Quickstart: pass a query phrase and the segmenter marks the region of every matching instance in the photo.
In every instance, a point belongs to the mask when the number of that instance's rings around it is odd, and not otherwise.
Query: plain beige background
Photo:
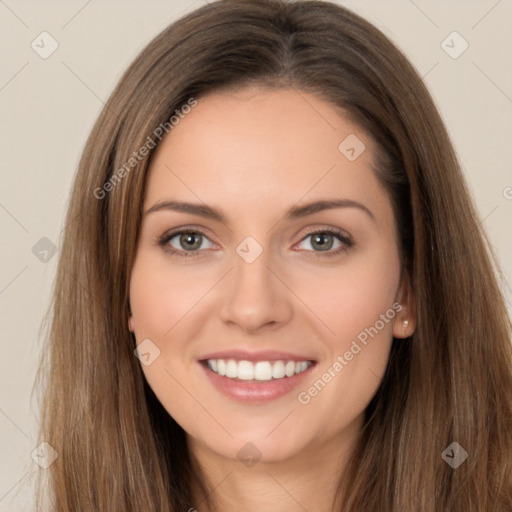
[[[98,0],[46,1],[0,0],[0,45],[3,63],[0,70],[1,145],[2,167],[0,178],[0,223],[2,231],[2,263],[0,267],[0,306],[2,315],[0,373],[0,511],[30,510],[32,477],[35,464],[30,455],[36,447],[37,403],[30,397],[40,345],[38,330],[48,302],[57,261],[63,218],[72,179],[86,138],[98,114],[124,69],[151,39],[177,17],[204,4],[204,0],[102,1]],[[445,120],[474,196],[483,223],[489,234],[507,276],[512,276],[512,247],[510,224],[512,217],[512,31],[512,0],[451,1],[403,0],[369,1],[339,1],[361,14],[387,34],[407,55],[424,78]],[[60,45],[53,54],[44,60],[30,46],[44,30]],[[40,239],[47,237],[56,247],[55,255],[41,253]],[[464,39],[469,45],[465,53],[453,58],[465,46]]]

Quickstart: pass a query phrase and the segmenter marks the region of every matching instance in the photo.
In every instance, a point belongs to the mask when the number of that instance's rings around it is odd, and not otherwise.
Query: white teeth
[[[237,375],[235,376],[242,380],[253,380],[255,372],[254,365],[247,361],[239,361],[237,369]]]
[[[208,360],[209,365],[214,361],[216,361],[218,368],[217,370],[214,369],[213,364],[209,367],[214,371],[217,371],[219,375],[224,376],[226,375],[226,364],[224,360]]]
[[[217,374],[230,378],[251,381],[249,380],[268,381],[272,379],[279,379],[301,373],[311,366],[311,361],[277,361],[273,362],[265,361],[260,361],[255,363],[246,360],[236,361],[232,359],[228,360],[218,359],[209,359],[207,362],[208,367]]]
[[[264,381],[272,379],[272,367],[270,362],[266,361],[262,362],[258,362],[254,365],[250,362],[247,361],[250,365],[254,366],[254,376],[255,380],[262,380]]]
[[[283,362],[284,361],[278,361],[273,364],[272,369],[272,377],[278,379],[276,378],[281,378],[285,377],[285,366]]]
[[[236,378],[238,374],[237,364],[236,361],[232,360],[228,360],[226,364],[226,375],[224,376],[231,378]]]
[[[285,369],[285,373],[287,377],[290,377],[294,375],[295,373],[295,362],[293,361],[288,361],[286,364]]]

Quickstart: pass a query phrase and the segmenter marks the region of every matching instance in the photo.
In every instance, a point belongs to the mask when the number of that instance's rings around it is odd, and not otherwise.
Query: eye
[[[208,241],[212,243],[204,233],[195,229],[183,229],[163,235],[158,241],[158,244],[169,254],[181,257],[193,257],[201,255],[201,250],[206,248],[203,242]],[[313,253],[314,257],[334,256],[347,251],[353,244],[350,238],[342,232],[333,228],[323,228],[309,233],[301,240],[301,244],[310,237],[311,239],[309,244],[312,250],[308,249],[305,251]],[[334,251],[332,249],[337,240],[338,246]]]
[[[189,229],[183,229],[169,234],[164,235],[158,242],[161,247],[167,252],[174,255],[186,257],[197,255],[192,253],[198,253],[200,249],[205,249],[203,242],[210,239],[203,233],[201,231]]]
[[[325,228],[323,229],[314,231],[309,233],[302,239],[301,243],[310,238],[309,246],[313,248],[313,250],[307,252],[315,252],[314,257],[335,256],[342,252],[346,252],[353,244],[350,238],[342,232],[333,228]],[[338,242],[338,246],[335,250],[331,250],[336,241]]]

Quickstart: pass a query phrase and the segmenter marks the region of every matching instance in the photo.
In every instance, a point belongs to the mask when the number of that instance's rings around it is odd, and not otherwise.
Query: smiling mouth
[[[290,378],[305,371],[316,362],[314,361],[298,361],[290,360],[262,361],[252,362],[247,360],[221,359],[209,359],[201,361],[201,363],[218,375],[239,381],[266,382]]]

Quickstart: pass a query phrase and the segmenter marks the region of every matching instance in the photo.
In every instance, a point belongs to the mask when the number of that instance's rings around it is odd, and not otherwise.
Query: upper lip
[[[233,350],[228,350],[209,353],[199,357],[200,361],[211,359],[220,359],[227,360],[231,359],[239,361],[244,360],[253,362],[262,361],[291,361],[289,360],[298,361],[315,361],[313,358],[296,354],[289,352],[270,350],[266,350],[254,352],[238,349],[231,349]]]

